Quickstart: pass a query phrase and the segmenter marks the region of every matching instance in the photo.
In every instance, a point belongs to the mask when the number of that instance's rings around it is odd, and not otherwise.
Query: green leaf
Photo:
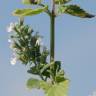
[[[70,2],[72,0],[55,0],[55,4],[64,4]]]
[[[43,1],[41,0],[22,0],[22,3],[25,4],[39,4]]]
[[[46,96],[68,96],[68,90],[69,82],[70,81],[66,80],[65,81],[52,85],[49,89],[46,94]]]
[[[59,83],[60,82],[61,82],[65,80],[67,80],[64,76],[64,70],[60,70],[56,75],[55,77],[55,81]]]
[[[46,94],[48,90],[50,87],[51,89],[52,84],[47,82],[41,81],[40,84],[40,88],[42,88],[43,89]]]
[[[51,62],[51,64],[48,64],[43,67],[40,72],[42,73],[49,68],[54,65],[54,62]]]
[[[54,70],[55,68],[54,72],[55,70],[55,73],[59,71],[61,68],[61,62],[59,61],[55,61]]]
[[[32,9],[16,9],[13,13],[14,16],[30,16],[39,14],[47,10],[48,7],[46,6],[42,8]]]
[[[51,84],[44,81],[43,81],[36,79],[30,78],[27,82],[27,87],[30,89],[37,88],[38,89],[42,88],[46,93],[49,88],[50,88]]]
[[[42,89],[45,91],[45,95],[48,96],[69,96],[67,95],[68,93],[69,81],[67,80],[61,81],[63,82],[53,84],[43,81],[36,79],[30,78],[27,82],[27,87],[30,89],[37,88],[37,89],[41,88]]]
[[[29,89],[36,88],[40,88],[40,81],[38,79],[34,79],[32,78],[27,81],[27,86]]]
[[[36,67],[37,66],[33,66],[26,72],[33,74],[38,75],[38,71]]]
[[[84,18],[91,18],[95,16],[93,15],[88,13],[84,10],[79,7],[80,6],[74,5],[68,5],[64,6],[61,6],[59,10],[60,13],[64,13],[68,14],[79,17]]]

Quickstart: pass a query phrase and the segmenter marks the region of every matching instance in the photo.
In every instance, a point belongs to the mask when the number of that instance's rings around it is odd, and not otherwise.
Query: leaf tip
[[[89,14],[85,17],[90,18],[96,17],[94,16],[96,15]]]

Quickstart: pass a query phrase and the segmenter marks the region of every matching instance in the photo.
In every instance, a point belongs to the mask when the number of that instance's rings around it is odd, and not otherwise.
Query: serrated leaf
[[[22,0],[22,3],[25,4],[39,4],[43,1],[41,0]]]
[[[68,96],[68,92],[69,82],[70,81],[66,80],[65,81],[52,85],[49,89],[46,94],[46,96]]]
[[[72,0],[55,0],[55,4],[64,4],[70,2]]]
[[[13,13],[14,16],[30,16],[39,14],[47,10],[48,7],[46,6],[42,8],[32,9],[16,9]]]
[[[83,18],[91,18],[95,16],[93,15],[88,13],[84,10],[79,7],[80,6],[74,5],[65,5],[67,6],[63,6],[60,8],[60,12],[63,13],[69,14],[75,16]]]

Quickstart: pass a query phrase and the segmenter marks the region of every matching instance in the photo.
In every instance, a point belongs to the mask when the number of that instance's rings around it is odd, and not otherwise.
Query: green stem
[[[54,62],[55,56],[55,5],[54,0],[52,0],[52,11],[50,17],[50,63],[53,62]],[[54,65],[50,67],[51,74],[50,77],[52,81],[53,85],[55,81],[55,77],[53,72],[54,68]]]
[[[50,20],[50,62],[54,61],[55,55],[54,51],[55,49],[55,5],[54,0],[52,0],[52,4],[53,2],[52,6],[52,10],[50,18],[51,22]]]
[[[55,43],[55,19],[53,13],[50,18],[51,20],[50,24],[51,22],[50,27],[50,62],[54,61],[55,53],[54,55]]]

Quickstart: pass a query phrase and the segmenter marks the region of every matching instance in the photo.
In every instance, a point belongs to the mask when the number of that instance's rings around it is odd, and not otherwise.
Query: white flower
[[[10,39],[7,40],[9,41],[7,42],[12,43],[12,40]]]
[[[14,23],[10,23],[10,24],[7,28],[7,32],[12,32],[15,25]]]
[[[11,42],[9,48],[12,49],[13,49],[14,44],[12,43]]]
[[[21,49],[24,51],[27,49],[24,47]]]
[[[14,52],[13,51],[13,56],[16,57],[16,53]]]
[[[28,36],[25,36],[25,39],[28,39]]]
[[[13,49],[14,41],[13,43],[12,39],[8,39],[9,44],[10,42],[9,48],[12,49]]]
[[[16,63],[17,58],[15,57],[11,58],[11,62],[10,60],[11,65],[15,65]]]
[[[10,42],[9,48],[13,50],[14,52],[18,51],[17,48],[14,48],[14,43],[13,42],[9,40]]]
[[[29,28],[28,31],[28,33],[31,33],[32,32],[32,28]]]
[[[42,41],[40,37],[39,37],[36,42],[36,45],[40,46],[42,44],[41,40]]]
[[[18,50],[15,48],[11,49],[15,52]]]

